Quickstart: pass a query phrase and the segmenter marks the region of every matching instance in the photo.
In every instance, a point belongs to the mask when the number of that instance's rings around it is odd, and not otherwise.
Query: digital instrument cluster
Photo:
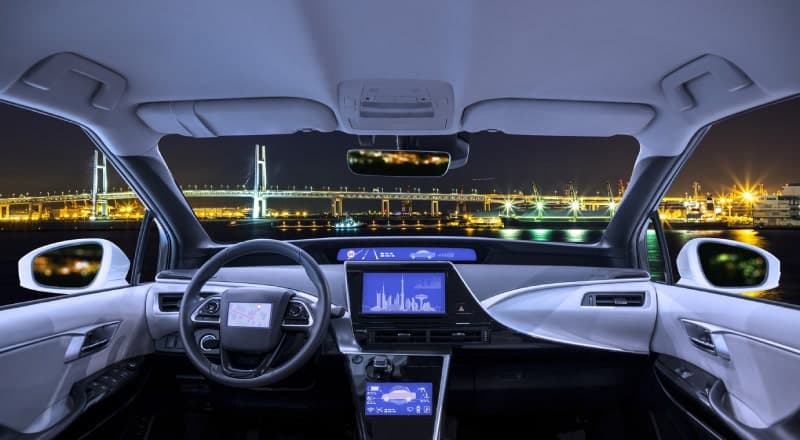
[[[337,258],[338,262],[356,261],[371,262],[378,261],[409,262],[442,261],[463,262],[477,262],[477,255],[474,249],[466,248],[436,247],[368,247],[366,248],[343,248],[338,251]]]

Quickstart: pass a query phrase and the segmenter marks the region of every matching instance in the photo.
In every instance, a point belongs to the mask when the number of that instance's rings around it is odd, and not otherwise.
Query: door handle
[[[731,356],[727,345],[725,341],[723,333],[705,327],[697,323],[682,319],[683,324],[691,343],[696,347],[700,349],[715,355],[725,360],[730,360]]]
[[[107,338],[91,341],[89,344],[89,339],[85,337],[84,342],[80,350],[80,354],[88,354],[95,351],[99,350],[106,346],[109,342],[111,338]]]
[[[710,341],[705,340],[699,337],[690,337],[690,341],[696,346],[702,349],[711,351],[716,352],[716,348],[714,343]]]
[[[64,362],[70,362],[84,356],[87,356],[99,351],[108,346],[120,323],[118,321],[96,326],[86,327],[75,330],[65,353]]]

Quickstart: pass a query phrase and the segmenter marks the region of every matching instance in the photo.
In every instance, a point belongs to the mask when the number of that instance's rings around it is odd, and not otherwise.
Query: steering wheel
[[[209,379],[225,385],[245,388],[266,386],[284,379],[304,365],[313,356],[325,337],[329,325],[331,305],[329,286],[319,265],[305,251],[289,243],[268,239],[253,239],[230,246],[213,256],[195,273],[187,287],[180,304],[179,319],[180,336],[187,355],[192,364]],[[240,257],[263,253],[277,254],[288,258],[302,266],[317,291],[317,297],[274,286],[261,286],[230,288],[218,295],[206,296],[201,295],[202,286],[224,265]],[[291,333],[303,333],[306,338],[301,347],[278,366],[273,365],[279,355],[284,342]],[[212,330],[218,326],[218,348],[209,349],[196,339]],[[219,351],[219,364],[211,362],[205,354]]]

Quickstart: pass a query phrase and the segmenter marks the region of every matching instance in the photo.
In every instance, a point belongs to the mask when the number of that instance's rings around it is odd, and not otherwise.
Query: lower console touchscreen
[[[400,382],[367,382],[365,400],[365,415],[370,416],[432,416],[432,396],[433,390],[432,383],[416,382],[412,383]]]

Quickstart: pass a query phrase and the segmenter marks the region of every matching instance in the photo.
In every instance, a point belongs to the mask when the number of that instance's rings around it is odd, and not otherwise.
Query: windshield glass
[[[257,237],[284,239],[337,236],[396,235],[484,236],[506,239],[587,243],[598,241],[625,190],[639,146],[634,138],[622,135],[608,138],[520,136],[491,133],[464,134],[470,146],[466,163],[441,177],[391,177],[355,175],[348,169],[347,152],[360,146],[358,137],[337,132],[266,136],[246,136],[200,139],[172,135],[161,139],[160,149],[194,211],[214,240],[221,242],[234,242]]]

